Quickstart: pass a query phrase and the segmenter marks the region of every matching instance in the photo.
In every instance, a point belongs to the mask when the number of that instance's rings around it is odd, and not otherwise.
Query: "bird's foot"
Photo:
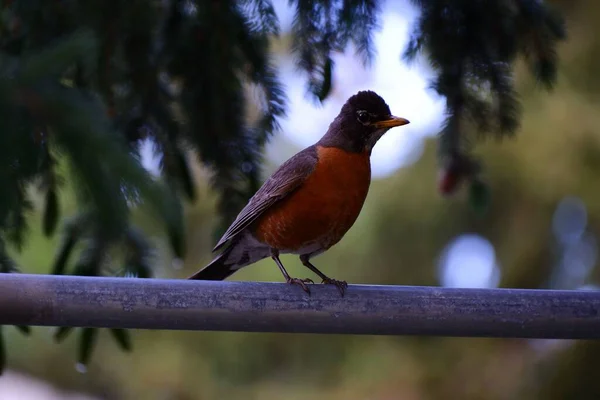
[[[346,281],[342,281],[330,278],[324,278],[322,282],[323,284],[327,284],[334,285],[337,287],[340,292],[342,297],[344,296],[345,290],[346,289],[348,285]]]
[[[310,290],[306,284],[309,283],[314,285],[314,281],[309,278],[302,279],[300,278],[291,278],[291,277],[287,279],[287,283],[291,284],[295,284],[301,286],[304,291],[310,295]]]

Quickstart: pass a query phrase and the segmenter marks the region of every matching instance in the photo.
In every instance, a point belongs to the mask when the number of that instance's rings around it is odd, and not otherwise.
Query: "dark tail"
[[[224,280],[238,270],[233,267],[233,265],[227,265],[225,264],[227,256],[229,252],[227,250],[218,256],[206,266],[187,279],[194,280]]]

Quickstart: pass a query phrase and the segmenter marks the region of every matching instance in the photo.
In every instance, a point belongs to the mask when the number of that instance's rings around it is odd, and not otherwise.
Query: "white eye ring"
[[[369,124],[371,120],[371,116],[367,111],[363,110],[359,110],[358,112],[357,110],[357,119],[360,123],[364,125],[368,125]]]

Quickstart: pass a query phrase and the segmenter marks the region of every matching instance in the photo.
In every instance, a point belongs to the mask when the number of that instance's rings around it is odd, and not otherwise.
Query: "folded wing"
[[[298,153],[281,165],[271,177],[265,181],[263,185],[249,201],[247,205],[243,208],[234,221],[221,238],[212,251],[217,251],[247,228],[255,221],[270,207],[285,198],[299,188],[315,168],[318,160],[317,152],[315,146],[311,146]]]

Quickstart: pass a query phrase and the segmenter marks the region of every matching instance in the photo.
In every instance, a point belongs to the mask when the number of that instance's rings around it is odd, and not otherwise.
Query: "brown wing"
[[[317,163],[317,152],[315,146],[311,146],[296,154],[279,167],[276,171],[262,186],[249,201],[248,203],[241,211],[214,248],[213,251],[216,251],[240,233],[256,220],[265,210],[291,193],[301,185],[314,169]]]

